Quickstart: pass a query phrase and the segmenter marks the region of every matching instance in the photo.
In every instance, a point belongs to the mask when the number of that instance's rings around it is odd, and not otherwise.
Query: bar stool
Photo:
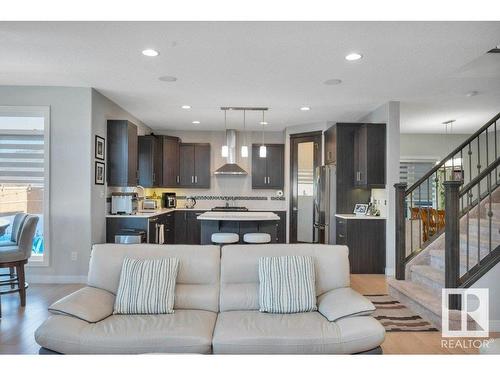
[[[19,213],[15,215],[12,224],[11,236],[10,240],[0,242],[0,248],[6,246],[14,246],[18,244],[19,237],[21,228],[25,220],[28,215],[25,213]],[[14,278],[14,267],[9,267],[9,274],[10,278]],[[13,284],[10,288],[14,288]]]
[[[239,241],[239,235],[235,233],[214,233],[211,235],[211,239],[212,243],[222,245],[238,243]]]
[[[0,276],[10,276],[9,279],[3,280],[0,281],[0,286],[9,285],[12,287],[17,285],[17,288],[9,290],[0,290],[0,295],[19,292],[21,305],[22,306],[26,306],[26,289],[28,285],[25,281],[24,265],[28,262],[29,257],[31,256],[33,240],[39,218],[33,215],[28,215],[23,222],[21,227],[17,245],[3,246],[0,247],[0,268],[16,269],[15,275],[9,274],[4,274]]]
[[[271,235],[267,233],[248,233],[244,234],[243,240],[245,243],[252,244],[261,244],[270,243],[271,241]]]

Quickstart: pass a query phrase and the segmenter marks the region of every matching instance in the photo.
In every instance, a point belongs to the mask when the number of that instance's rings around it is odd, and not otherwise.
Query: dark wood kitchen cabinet
[[[126,120],[107,120],[107,182],[108,186],[136,186],[138,183],[138,143],[137,126]]]
[[[381,188],[385,187],[386,144],[386,128],[385,124],[363,124],[354,132],[354,184],[356,187]]]
[[[332,126],[324,132],[324,148],[325,146],[324,156],[325,164],[335,164],[336,162],[337,146],[336,148],[337,126]]]
[[[165,187],[178,187],[180,184],[180,161],[179,157],[180,147],[180,139],[176,137],[168,136],[163,136],[163,145],[162,149],[163,153],[163,167],[162,175],[163,179],[162,186]]]
[[[175,212],[175,244],[201,244],[201,224],[197,217],[206,211],[196,211],[180,210]]]
[[[368,219],[358,219],[354,218],[350,219],[336,217],[336,244],[349,246],[349,255],[350,269],[351,273],[364,274],[381,274],[385,273],[386,254],[385,226],[385,220],[372,218]]]
[[[284,183],[284,144],[266,144],[267,154],[265,158],[260,157],[259,152],[260,144],[252,144],[252,189],[283,189]]]
[[[179,147],[179,160],[180,158],[179,169],[180,180],[179,187],[202,188],[210,188],[210,144],[200,143],[181,143]]]
[[[163,170],[163,140],[161,136],[147,135],[147,136],[138,136],[138,163],[139,185],[150,188],[151,187],[158,187],[162,186],[163,180],[162,176]]]

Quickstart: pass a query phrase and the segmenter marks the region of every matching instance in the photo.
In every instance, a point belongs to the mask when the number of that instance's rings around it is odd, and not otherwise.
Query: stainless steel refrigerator
[[[316,180],[314,186],[314,207],[313,242],[317,243],[332,244],[336,242],[335,228],[336,198],[336,165],[325,165],[316,168],[315,175]]]

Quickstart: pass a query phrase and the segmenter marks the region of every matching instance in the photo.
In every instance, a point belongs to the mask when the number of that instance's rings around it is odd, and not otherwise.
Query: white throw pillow
[[[308,256],[285,256],[281,257],[264,257],[259,259],[259,303],[261,312],[280,313],[295,313],[313,311],[317,310],[316,302],[315,281],[314,261],[312,257]]]
[[[123,262],[119,285],[114,307],[113,314],[164,314],[173,313],[175,287],[179,260],[175,258],[149,259],[139,259],[125,258]]]

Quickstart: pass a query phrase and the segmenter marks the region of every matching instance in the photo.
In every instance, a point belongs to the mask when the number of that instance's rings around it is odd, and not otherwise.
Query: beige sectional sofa
[[[342,354],[366,352],[380,352],[380,344],[384,341],[385,331],[381,324],[370,316],[374,308],[368,300],[349,288],[348,250],[345,246],[300,244],[244,245],[217,246],[177,245],[125,245],[103,244],[93,246],[87,286],[51,305],[49,309],[53,314],[35,331],[35,339],[41,347],[58,353],[77,354],[105,353],[112,354],[169,353],[292,354]],[[113,307],[124,257],[144,258],[165,257],[176,257],[180,260],[176,287],[174,313],[162,315],[112,315]],[[318,311],[294,314],[271,314],[258,312],[258,258],[264,256],[280,256],[284,255],[308,255],[314,257]]]

